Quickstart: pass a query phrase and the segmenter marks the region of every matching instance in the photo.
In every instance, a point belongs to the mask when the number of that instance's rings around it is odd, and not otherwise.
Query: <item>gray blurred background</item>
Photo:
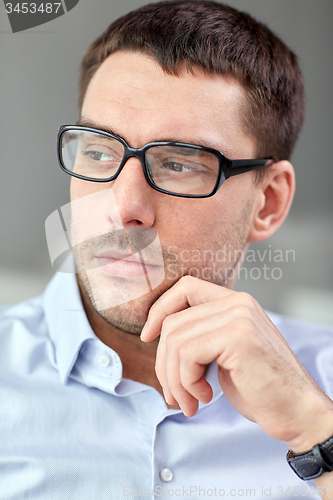
[[[20,33],[12,34],[3,2],[0,6],[0,170],[0,303],[11,303],[42,292],[53,273],[46,244],[44,224],[49,214],[69,201],[69,179],[57,165],[55,146],[57,130],[60,124],[74,124],[77,118],[77,84],[79,64],[87,48],[115,18],[145,4],[146,0],[81,0],[75,8],[63,16],[46,24]],[[248,12],[265,23],[298,54],[305,80],[308,102],[307,120],[292,159],[296,170],[297,182],[297,194],[289,217],[282,228],[271,239],[252,247],[256,252],[256,262],[248,262],[236,289],[248,291],[267,309],[304,318],[333,324],[333,266],[332,259],[333,237],[332,202],[333,166],[332,144],[333,88],[333,31],[331,25],[333,14],[333,0],[227,0],[225,3]],[[275,262],[276,250],[281,250],[282,262]]]

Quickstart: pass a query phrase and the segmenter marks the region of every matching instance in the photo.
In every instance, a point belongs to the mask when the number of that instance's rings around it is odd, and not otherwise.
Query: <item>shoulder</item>
[[[39,332],[44,319],[44,313],[42,297],[41,295],[13,305],[0,305],[0,337],[5,335],[10,332],[21,331]]]
[[[15,366],[15,371],[19,372],[27,366],[27,361],[37,352],[41,353],[44,349],[48,350],[50,346],[50,340],[47,327],[43,305],[43,297],[39,296],[14,305],[0,307],[0,371],[12,370]]]

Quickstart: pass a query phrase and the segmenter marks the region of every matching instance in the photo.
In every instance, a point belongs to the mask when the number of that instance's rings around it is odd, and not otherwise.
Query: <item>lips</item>
[[[122,260],[126,259],[135,262],[140,262],[140,258],[138,254],[134,255],[132,255],[129,251],[129,250],[123,252],[115,250],[110,250],[97,254],[96,257],[98,259],[105,259]]]
[[[111,276],[117,276],[131,279],[146,278],[146,274],[154,273],[156,270],[161,268],[161,266],[156,265],[151,262],[145,260],[141,252],[133,255],[128,253],[121,253],[113,250],[99,253],[95,258],[97,266],[104,273]]]

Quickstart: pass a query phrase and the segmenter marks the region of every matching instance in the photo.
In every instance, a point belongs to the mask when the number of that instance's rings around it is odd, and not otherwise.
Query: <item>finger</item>
[[[156,375],[162,387],[165,399],[168,404],[171,405],[177,404],[177,400],[173,397],[172,393],[169,388],[167,381],[166,370],[166,358],[167,354],[166,343],[162,341],[162,335],[157,348],[156,354],[155,369]]]
[[[171,314],[163,320],[160,335],[173,331],[178,331],[181,333],[182,331],[190,328],[194,335],[198,329],[198,333],[202,333],[202,327],[206,322],[212,320],[217,322],[220,317],[223,323],[222,312],[227,314],[230,310],[234,315],[236,314],[248,316],[248,311],[246,311],[244,305],[244,311],[239,308],[238,312],[236,309],[235,300],[231,300],[234,295],[228,297],[192,307],[188,307],[187,309]]]
[[[198,401],[193,397],[183,388],[180,380],[179,363],[179,358],[178,349],[175,347],[166,354],[166,349],[159,346],[156,357],[156,371],[157,377],[163,389],[163,392],[167,403],[171,405],[178,403],[186,416],[191,416],[195,414],[198,408]],[[187,409],[189,409],[189,414],[187,413]]]
[[[189,307],[207,303],[237,293],[223,287],[189,276],[185,276],[179,280],[176,284],[164,293],[152,306],[149,313],[147,322],[141,334],[141,341],[148,342],[154,339],[160,334],[163,322],[166,317],[170,315],[186,309]]]
[[[186,397],[183,390],[182,378],[179,371],[180,361],[179,352],[187,342],[196,337],[201,337],[201,341],[205,344],[205,335],[216,330],[219,330],[238,318],[241,312],[250,319],[253,313],[247,309],[243,312],[244,306],[235,306],[230,308],[222,316],[219,310],[216,314],[206,317],[205,315],[198,320],[192,318],[193,314],[189,315],[189,309],[167,317],[163,324],[156,356],[155,368],[157,377],[164,391],[166,399],[169,404],[173,404],[178,403],[189,408],[185,402]],[[199,378],[203,375],[200,373],[195,381],[192,382],[196,387],[195,397],[206,404],[211,398],[211,391],[210,386],[206,383],[204,377],[199,383]],[[202,314],[205,310],[204,306],[198,306],[192,309],[200,308]],[[174,324],[181,325],[178,329],[174,329]],[[191,402],[191,410],[186,411],[192,414],[192,399]],[[214,308],[209,308],[210,313]],[[201,373],[205,368],[201,367]]]
[[[225,299],[193,307],[169,316],[164,320],[160,336],[160,342],[164,342],[169,334],[173,332],[177,332],[174,338],[176,342],[181,338],[186,340],[187,336],[197,336],[224,326],[235,319],[240,318],[251,320],[254,323],[259,320],[258,313],[255,309],[232,301],[227,297]]]
[[[182,319],[180,328],[174,329],[174,322],[170,315],[164,322],[156,354],[155,370],[158,379],[164,391],[168,404],[175,404],[175,399],[179,394],[179,390],[173,390],[180,385],[179,367],[180,363],[179,352],[183,344],[195,337],[203,337],[204,334],[208,333],[224,326],[233,320],[237,315],[237,308],[231,308],[226,314],[222,315],[219,313],[193,321],[191,317],[187,315],[187,310],[177,314],[176,316],[185,313],[185,325]],[[180,318],[178,317],[176,323],[179,324]],[[200,396],[200,401],[205,402]],[[205,342],[204,337],[201,341]]]
[[[188,403],[187,393],[206,404],[211,400],[213,394],[210,386],[203,376],[205,366],[216,360],[222,368],[224,363],[232,369],[236,366],[238,369],[243,363],[238,360],[235,364],[234,356],[238,343],[243,344],[240,350],[245,351],[247,342],[238,327],[239,319],[228,322],[226,327],[217,329],[196,337],[192,337],[183,343],[179,350],[179,375],[182,391],[177,387],[171,390],[175,398],[183,410],[188,416],[191,412],[192,408]],[[233,397],[238,400],[238,404],[242,407],[243,396],[238,394]],[[231,392],[235,386],[229,382],[229,388]],[[178,375],[174,375],[178,384]],[[171,363],[169,368],[174,369]]]
[[[189,393],[184,387],[181,380],[180,375],[180,363],[178,358],[177,362],[174,357],[170,356],[167,358],[166,369],[166,375],[167,387],[173,397],[178,403],[182,410],[186,416],[193,416],[197,412],[198,408],[198,399]]]
[[[183,358],[181,358],[180,363],[180,377],[181,383],[183,388],[196,399],[206,404],[211,400],[213,396],[213,392],[211,386],[207,381],[204,376],[205,370],[205,366],[195,362],[192,366],[192,373],[188,368],[187,364],[185,363]]]
[[[161,335],[156,355],[156,359],[155,368],[157,377],[163,389],[166,399],[169,404],[174,404],[181,401],[185,402],[186,406],[190,405],[191,409],[195,407],[195,412],[197,409],[197,401],[192,400],[195,399],[188,394],[181,384],[179,366],[180,365],[179,352],[180,347],[183,340],[181,334],[177,331],[173,331],[168,333],[163,332]],[[189,337],[191,335],[189,331],[185,333],[185,337]]]
[[[170,390],[186,416],[192,416],[198,411],[198,401],[206,404],[213,398],[213,392],[211,387],[205,378],[205,366],[211,363],[218,355],[219,351],[212,345],[210,349],[205,346],[205,354],[204,359],[200,353],[202,344],[206,342],[206,335],[202,335],[193,339],[193,338],[183,343],[179,351],[179,355],[178,366],[176,366],[171,356],[167,363],[167,381]],[[210,333],[210,337],[216,337],[217,331]],[[199,362],[201,356],[203,362]]]

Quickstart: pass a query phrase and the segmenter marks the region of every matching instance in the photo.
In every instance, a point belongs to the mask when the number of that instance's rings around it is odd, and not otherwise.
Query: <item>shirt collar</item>
[[[123,396],[151,388],[138,382],[122,379],[122,366],[120,358],[114,350],[106,346],[96,335],[89,324],[82,302],[76,277],[73,256],[70,261],[65,261],[66,265],[62,267],[66,272],[57,271],[44,292],[44,305],[45,317],[50,337],[53,343],[55,352],[55,360],[61,382],[66,384],[69,377],[78,379],[78,362],[81,368],[83,359],[89,358],[90,368],[85,373],[85,377],[79,377],[82,382],[91,385],[107,392]],[[114,362],[106,369],[104,374],[99,374],[99,377],[94,376],[94,364],[90,354],[94,351],[107,352]]]
[[[68,261],[66,267],[67,272],[57,272],[54,276],[45,290],[44,301],[45,316],[50,336],[55,348],[56,362],[62,383],[66,383],[78,357],[81,348],[86,340],[91,339],[101,342],[95,334],[90,325],[83,307],[76,278],[74,262],[72,257],[72,262],[68,267]],[[223,394],[219,383],[216,363],[211,363],[208,369],[206,378],[213,390],[213,399],[207,404],[210,405]],[[206,406],[200,402],[199,408]]]
[[[57,272],[54,276],[45,290],[44,299],[44,305],[45,315],[49,333],[55,349],[56,363],[58,368],[61,381],[66,384],[69,375],[74,365],[81,347],[85,340],[90,339],[97,339],[89,323],[82,305],[73,262],[72,265],[72,272]]]

